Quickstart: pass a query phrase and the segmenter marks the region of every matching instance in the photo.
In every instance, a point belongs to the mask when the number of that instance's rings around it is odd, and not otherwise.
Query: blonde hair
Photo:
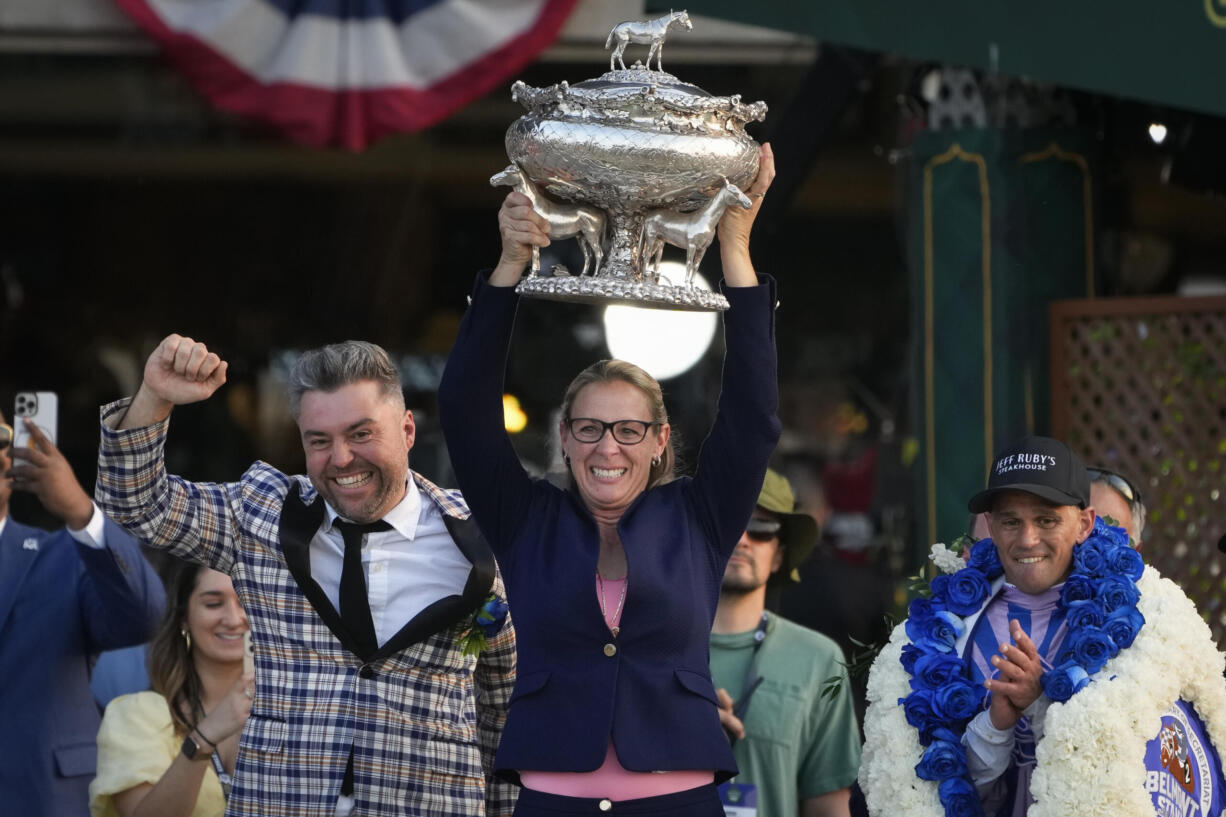
[[[647,400],[652,421],[659,423],[669,423],[661,388],[657,380],[641,368],[629,362],[607,359],[596,362],[582,371],[572,380],[565,393],[561,408],[563,420],[569,420],[572,406],[580,391],[589,385],[611,382],[625,382],[639,390]],[[671,434],[660,456],[660,464],[651,466],[645,491],[675,479],[676,457],[673,438]],[[660,434],[657,426],[655,433]]]

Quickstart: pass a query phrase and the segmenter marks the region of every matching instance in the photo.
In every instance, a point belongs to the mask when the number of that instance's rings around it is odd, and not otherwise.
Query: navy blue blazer
[[[65,529],[50,533],[8,520],[0,537],[0,725],[0,812],[27,817],[86,817],[88,813],[88,786],[95,774],[97,733],[101,717],[90,690],[90,669],[100,651],[141,643],[151,637],[166,604],[163,586],[133,538],[112,522],[106,521],[106,548],[95,549],[76,543]]]
[[[726,289],[731,308],[725,313],[726,357],[717,417],[699,457],[696,474],[646,491],[626,510],[617,526],[628,560],[628,589],[617,639],[610,635],[594,589],[600,540],[597,525],[578,495],[526,476],[503,428],[502,372],[518,299],[511,288],[492,287],[479,275],[471,305],[461,325],[439,391],[440,418],[459,486],[500,563],[517,629],[517,679],[495,764],[499,775],[515,780],[518,770],[591,772],[602,764],[610,736],[622,767],[635,771],[712,769],[720,781],[736,773],[735,761],[718,720],[717,700],[709,672],[708,643],[725,565],[755,505],[769,457],[779,436],[773,316],[776,289],[771,278],[756,287]]]

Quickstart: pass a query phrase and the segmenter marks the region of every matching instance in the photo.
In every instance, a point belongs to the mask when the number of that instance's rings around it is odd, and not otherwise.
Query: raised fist
[[[209,351],[205,344],[176,334],[171,334],[161,341],[146,363],[142,388],[147,389],[159,400],[175,405],[182,405],[204,400],[210,397],[226,380],[225,374],[228,364],[216,354]]]

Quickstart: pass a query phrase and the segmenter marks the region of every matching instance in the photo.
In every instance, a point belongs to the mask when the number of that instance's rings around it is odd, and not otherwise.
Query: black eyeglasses
[[[1124,499],[1131,503],[1142,504],[1141,491],[1124,476],[1110,470],[1099,468],[1086,468],[1091,482],[1103,482],[1120,494]]]
[[[586,443],[595,443],[602,439],[606,431],[611,431],[613,439],[620,444],[633,445],[641,443],[650,427],[661,425],[662,423],[628,419],[608,422],[592,418],[569,418],[565,421],[570,434],[577,440]]]
[[[745,533],[750,540],[757,542],[767,542],[777,537],[783,525],[779,520],[751,517],[746,526]]]
[[[5,449],[11,445],[14,437],[14,431],[11,425],[0,423],[0,450]]]

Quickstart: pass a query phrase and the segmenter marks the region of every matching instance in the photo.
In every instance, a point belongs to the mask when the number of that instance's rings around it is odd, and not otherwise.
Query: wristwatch
[[[211,753],[198,744],[190,733],[186,736],[181,748],[181,753],[189,759],[194,761],[209,760]]]

